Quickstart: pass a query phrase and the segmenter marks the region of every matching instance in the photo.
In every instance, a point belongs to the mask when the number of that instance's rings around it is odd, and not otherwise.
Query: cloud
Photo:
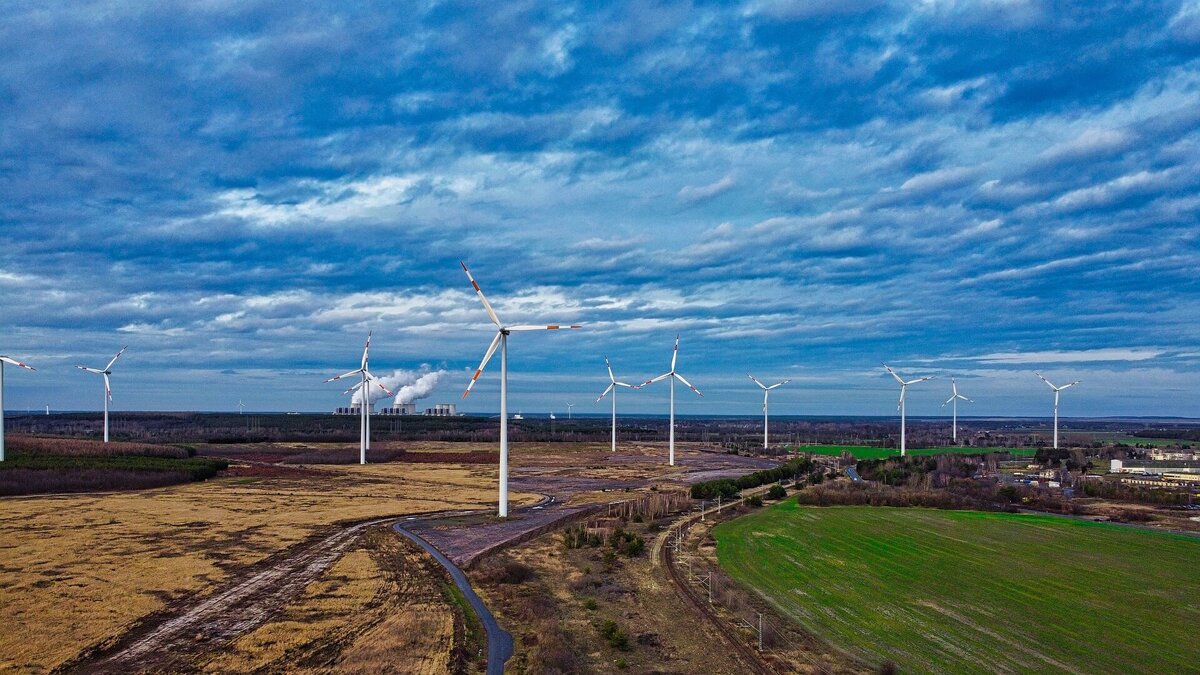
[[[698,186],[687,185],[681,188],[677,195],[680,202],[689,205],[695,205],[712,199],[736,187],[736,182],[731,173],[709,184]]]
[[[1164,354],[1164,350],[1151,348],[1101,348],[1088,350],[1066,351],[998,352],[967,358],[986,364],[1009,365],[1115,362],[1134,362],[1154,359]]]

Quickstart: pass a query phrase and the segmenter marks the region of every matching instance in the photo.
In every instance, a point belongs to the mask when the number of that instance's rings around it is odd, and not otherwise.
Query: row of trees
[[[780,481],[786,479],[799,480],[805,475],[820,468],[810,458],[802,457],[792,459],[774,468],[757,471],[735,479],[718,479],[696,483],[691,486],[691,498],[696,499],[711,499],[716,497],[729,498],[736,497],[742,490]]]

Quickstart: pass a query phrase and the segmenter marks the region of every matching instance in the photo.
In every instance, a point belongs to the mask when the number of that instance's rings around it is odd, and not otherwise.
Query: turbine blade
[[[609,393],[614,389],[615,383],[610,384],[596,400],[597,403],[601,400]]]
[[[947,399],[942,405],[942,407],[943,407],[948,404],[955,400],[957,398],[961,398],[956,394]]]
[[[112,392],[108,373],[104,373],[100,373],[103,375],[106,394],[109,400],[112,401]]]
[[[328,379],[323,382],[327,383],[342,379],[349,376],[359,374],[363,372],[363,368],[360,368]]]
[[[489,317],[497,327],[501,327],[501,323],[497,315],[483,293],[480,287],[471,274],[464,262],[460,261],[461,265],[478,295]]]
[[[618,381],[614,381],[612,384],[623,387],[634,389],[639,388],[639,386],[637,386],[622,382]]]
[[[612,370],[610,362],[607,356],[605,356],[605,362],[608,373],[610,378],[610,382],[616,382],[615,377]]]
[[[674,350],[672,355],[671,364],[671,371],[674,372],[676,368],[676,364],[678,352],[679,342],[679,338],[678,334],[675,341]]]
[[[91,373],[100,374],[104,374],[103,370],[77,365],[76,367],[80,369]]]
[[[512,331],[556,330],[563,329],[577,329],[582,327],[582,325],[551,324],[553,325],[519,325],[507,327],[507,330]]]
[[[121,348],[121,349],[113,358],[104,369],[105,371],[109,371],[114,364],[127,349],[127,345]]]
[[[380,379],[367,372],[366,374],[369,381],[373,383],[385,392],[389,396],[394,396],[393,392],[386,387],[381,381]]]
[[[33,371],[37,369],[24,363],[11,358],[6,356],[0,356],[0,361]]]
[[[1054,385],[1046,378],[1038,372],[1034,373],[1053,390],[1057,391],[1060,389]]]
[[[472,377],[462,397],[465,398],[470,392],[478,378],[481,374],[498,347],[504,332],[498,331],[489,346],[479,366]]]
[[[974,401],[973,400],[961,395],[958,395],[958,398],[967,402],[973,403]]]
[[[929,380],[934,379],[935,376],[926,376],[922,377],[903,383],[906,385],[910,385],[921,382]]]
[[[888,373],[901,384],[905,384],[902,378],[890,367],[885,364],[883,366]]]
[[[372,332],[369,332],[368,337],[365,344],[364,349],[362,356],[360,369],[366,370],[368,363],[368,354],[372,336]]]
[[[1080,384],[1080,381],[1074,381],[1070,383],[1058,388],[1059,391],[1064,390],[1067,388]]]
[[[755,378],[752,374],[748,374],[749,379],[750,379],[759,387],[764,390],[768,389],[764,384]]]
[[[904,401],[905,397],[906,389],[906,385],[902,385],[900,394],[897,406],[897,410],[899,410]]]
[[[765,388],[768,391],[780,387],[790,382],[790,379],[787,379]]]
[[[655,377],[646,381],[640,385],[641,388],[650,384],[658,382],[672,376],[673,372],[668,372],[661,375]]]
[[[693,391],[699,395],[703,397],[702,393],[681,375],[677,373],[673,373],[674,376],[687,386]]]

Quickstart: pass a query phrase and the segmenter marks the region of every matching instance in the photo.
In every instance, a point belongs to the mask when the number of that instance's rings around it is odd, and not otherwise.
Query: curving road
[[[485,627],[488,642],[487,675],[503,675],[505,662],[513,655],[514,646],[511,634],[501,628],[490,611],[472,588],[464,573],[442,553],[422,538],[405,528],[403,523],[399,522],[392,525],[395,531],[413,541],[436,559],[450,574],[454,582],[467,599]]]

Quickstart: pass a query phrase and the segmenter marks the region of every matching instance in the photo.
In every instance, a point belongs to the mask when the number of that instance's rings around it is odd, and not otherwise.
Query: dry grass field
[[[273,619],[218,650],[217,654],[191,662],[191,666],[205,671],[230,672],[262,671],[383,673],[398,672],[428,675],[451,673],[455,661],[463,661],[462,617],[444,595],[444,586],[449,583],[443,570],[412,543],[382,526],[370,529],[349,552]]]
[[[176,602],[207,594],[231,575],[317,534],[335,523],[445,509],[475,509],[495,502],[495,465],[391,464],[327,467],[304,476],[226,478],[147,491],[5,498],[0,516],[0,615],[6,618],[6,629],[0,633],[0,670],[39,672],[52,669],[86,650],[107,643],[141,619]],[[350,580],[362,556],[354,556],[338,569]],[[537,495],[513,493],[513,505],[533,503]]]

